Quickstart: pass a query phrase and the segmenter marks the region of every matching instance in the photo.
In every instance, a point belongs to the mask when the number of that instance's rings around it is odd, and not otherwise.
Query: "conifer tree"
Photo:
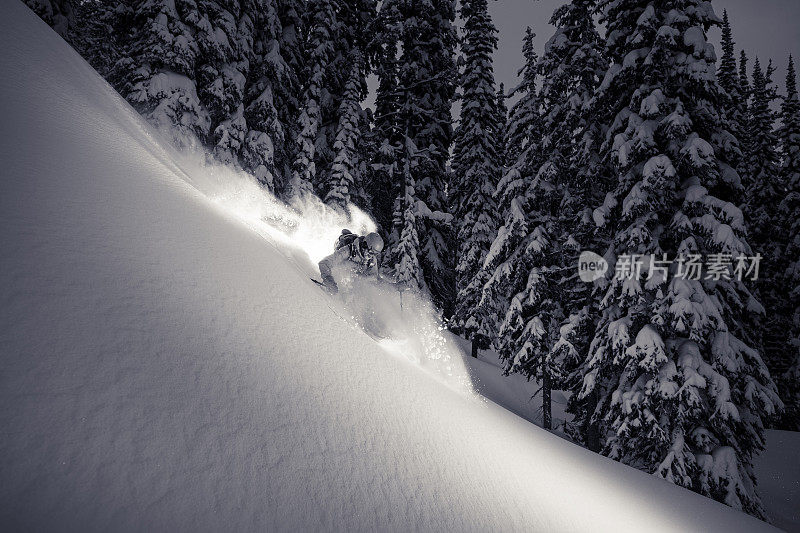
[[[340,108],[340,115],[337,135],[334,146],[336,155],[329,181],[328,191],[325,202],[344,211],[353,197],[358,195],[357,188],[360,184],[356,179],[360,172],[360,164],[359,153],[357,149],[361,132],[360,124],[363,120],[363,112],[360,103],[364,96],[364,91],[362,75],[362,61],[360,53],[353,51],[350,69],[350,76]]]
[[[776,257],[776,281],[780,303],[776,311],[778,319],[777,331],[783,339],[776,344],[777,352],[776,359],[780,361],[776,377],[780,393],[786,407],[781,423],[781,428],[800,431],[800,219],[798,215],[800,211],[800,99],[798,95],[795,69],[793,59],[790,55],[787,71],[785,93],[781,107],[781,124],[779,135],[782,151],[782,163],[779,182],[783,197],[780,202],[775,223],[779,245]]]
[[[315,156],[316,179],[314,184],[320,197],[326,197],[337,180],[333,175],[337,171],[340,152],[337,146],[342,120],[342,113],[355,110],[343,103],[354,84],[366,87],[366,78],[371,68],[366,51],[374,35],[369,31],[376,16],[377,0],[353,0],[346,2],[336,1],[337,24],[332,30],[331,56],[324,77],[323,97],[320,103],[321,122],[317,137]],[[354,182],[358,189],[362,190],[360,184],[363,180],[361,163],[352,167]],[[356,54],[364,59],[359,60],[360,69],[357,73],[352,70],[353,58]],[[365,113],[359,104],[358,114]],[[360,147],[356,152],[364,151]],[[363,155],[356,154],[359,158]]]
[[[750,96],[750,88],[749,77],[747,72],[748,58],[745,50],[741,50],[739,61],[739,89],[744,100],[748,100]]]
[[[755,59],[753,69],[748,133],[749,143],[745,161],[745,201],[742,207],[748,223],[748,240],[754,251],[763,257],[762,266],[757,284],[760,301],[764,309],[764,315],[755,321],[760,343],[763,348],[765,362],[773,375],[779,375],[784,367],[783,361],[785,353],[783,346],[786,340],[784,327],[780,323],[780,311],[784,290],[780,285],[782,255],[780,234],[774,230],[779,215],[778,207],[784,196],[784,190],[779,177],[779,166],[778,139],[774,126],[777,117],[770,106],[776,95],[771,78],[773,70],[771,60],[766,71],[762,70],[759,60]]]
[[[372,149],[369,155],[369,165],[365,188],[371,199],[371,212],[386,242],[387,256],[395,249],[400,236],[394,230],[393,217],[396,211],[395,206],[399,199],[399,181],[396,170],[395,155],[401,145],[401,136],[399,123],[400,95],[397,74],[397,48],[400,36],[400,15],[398,2],[384,2],[371,27],[374,38],[369,49],[378,79],[376,94],[374,121],[369,143]]]
[[[411,168],[417,152],[416,147],[408,134],[403,137],[404,143],[402,157],[403,168],[401,185],[403,189],[403,195],[398,204],[402,210],[395,218],[394,225],[399,228],[399,237],[395,254],[398,261],[396,269],[397,273],[396,280],[400,287],[409,288],[417,288],[424,287],[424,283],[422,269],[418,254],[420,247],[418,231],[418,211],[414,177]]]
[[[158,128],[168,133],[180,146],[191,145],[198,141],[221,161],[252,172],[262,184],[272,189],[276,181],[281,189],[287,182],[298,111],[298,73],[303,61],[299,48],[301,2],[297,0],[206,0],[169,2],[162,0],[139,2],[102,0],[74,3],[64,0],[47,3],[32,0],[54,24],[52,13],[69,13],[69,30],[65,35],[98,72],[109,80],[130,103]]]
[[[508,119],[508,110],[506,102],[506,96],[504,83],[500,83],[497,92],[495,114],[497,118],[495,124],[498,129],[492,137],[495,144],[495,151],[498,156],[501,174],[502,176],[503,168],[507,164],[506,152],[506,146],[507,138],[506,127]]]
[[[774,124],[777,118],[771,107],[771,102],[777,98],[771,79],[773,71],[771,60],[765,73],[762,69],[757,57],[753,67],[751,98],[748,120],[749,126],[747,135],[750,142],[745,155],[746,174],[743,183],[747,192],[748,203],[745,207],[751,230],[756,240],[760,240],[763,233],[763,227],[769,215],[764,209],[769,209],[777,196],[776,179],[779,162],[778,145]]]
[[[399,75],[400,85],[411,97],[402,113],[408,116],[409,132],[416,147],[427,152],[425,157],[416,159],[412,167],[419,215],[420,261],[427,287],[436,303],[448,317],[451,313],[455,295],[452,215],[448,211],[446,166],[453,134],[451,108],[455,92],[457,77],[455,62],[456,32],[453,22],[455,18],[455,0],[424,0],[420,2],[411,2],[405,21],[406,36]]]
[[[259,0],[253,3],[254,8],[250,20],[253,38],[252,42],[251,67],[244,94],[244,117],[248,125],[241,156],[243,167],[252,173],[262,185],[275,192],[284,193],[288,186],[295,154],[294,143],[301,99],[300,74],[303,62],[300,35],[302,31],[300,8],[295,0],[281,0],[275,4],[270,0]]]
[[[451,215],[447,212],[446,183],[447,178],[446,167],[452,135],[451,103],[454,96],[456,75],[454,57],[456,36],[453,24],[455,9],[453,0],[424,0],[414,1],[388,0],[381,5],[381,18],[385,20],[384,30],[388,35],[379,38],[386,43],[396,42],[395,46],[385,46],[382,61],[386,67],[379,67],[385,82],[394,90],[379,93],[386,101],[378,103],[380,121],[393,116],[394,126],[384,131],[397,140],[392,144],[387,137],[377,144],[381,153],[394,160],[390,168],[397,185],[398,196],[393,204],[390,261],[398,269],[398,277],[409,281],[410,286],[431,294],[436,304],[448,315],[454,299]],[[387,109],[390,101],[393,108]]]
[[[540,163],[541,119],[540,115],[541,109],[536,81],[536,71],[538,60],[533,41],[535,35],[529,26],[524,37],[522,51],[526,62],[519,71],[520,83],[510,92],[510,97],[519,96],[518,100],[511,108],[506,129],[506,143],[505,156],[510,166],[498,184],[495,195],[503,222],[484,261],[482,276],[486,279],[479,304],[482,315],[496,317],[492,327],[493,332],[498,331],[503,317],[509,308],[511,289],[520,282],[524,248],[521,243],[528,233],[527,209],[529,204],[528,189],[534,170]]]
[[[735,55],[735,45],[729,20],[727,10],[723,10],[723,14],[721,48],[722,54],[717,74],[720,87],[724,90],[722,107],[725,111],[730,134],[738,141],[742,138],[742,132],[748,125],[746,121],[747,109],[746,95],[743,94],[739,77]],[[745,167],[742,155],[742,147],[736,142],[729,150],[734,167],[741,173],[745,173]]]
[[[598,92],[616,106],[602,153],[615,169],[615,190],[595,214],[602,227],[613,231],[613,277],[600,303],[601,314],[586,363],[579,400],[597,395],[593,416],[604,454],[758,516],[765,514],[755,490],[752,459],[764,446],[764,423],[782,406],[765,364],[750,340],[744,318],[757,304],[745,282],[733,277],[688,274],[684,267],[690,255],[719,259],[751,254],[743,214],[732,202],[739,179],[718,142],[728,137],[718,111],[721,101],[714,69],[715,54],[705,32],[719,22],[708,2],[697,0],[668,0],[657,3],[641,0],[605,0],[601,3],[608,36],[606,48],[611,63]]]
[[[580,178],[591,169],[579,168],[579,164],[588,164],[587,151],[591,151],[592,133],[588,111],[595,88],[604,69],[603,58],[598,54],[599,38],[592,19],[594,1],[575,0],[556,10],[551,20],[557,30],[545,47],[545,54],[535,67],[542,80],[538,98],[541,104],[539,158],[526,186],[524,210],[529,233],[519,243],[516,282],[506,287],[513,296],[501,328],[501,353],[506,360],[506,369],[541,380],[545,427],[550,425],[550,389],[553,383],[563,383],[568,367],[576,367],[580,361],[576,347],[579,325],[587,317],[585,287],[573,275],[580,249],[590,247],[591,243],[577,240],[589,234],[581,227],[587,220],[580,211],[593,200],[585,194],[592,188],[603,188],[596,181],[590,189]]]
[[[196,79],[199,98],[208,112],[210,123],[208,138],[204,140],[219,161],[240,167],[239,157],[248,129],[244,114],[244,95],[246,79],[249,74],[252,33],[250,14],[243,11],[238,1],[226,1],[202,0],[197,2],[206,19],[199,24],[195,36],[199,51]]]
[[[747,179],[749,155],[752,151],[752,145],[750,135],[750,105],[751,89],[748,72],[748,58],[745,51],[741,49],[739,61],[739,73],[738,77],[739,81],[740,115],[740,129],[737,133],[741,155],[738,164],[736,168],[740,175],[740,177],[743,181]]]
[[[462,46],[465,62],[461,80],[462,94],[461,121],[455,135],[452,168],[453,181],[450,186],[452,211],[455,221],[457,247],[456,284],[456,302],[453,323],[461,333],[473,342],[473,356],[478,348],[487,348],[490,332],[488,325],[491,318],[482,315],[477,305],[484,281],[479,273],[497,229],[497,210],[493,196],[499,179],[501,164],[497,139],[502,137],[500,106],[496,92],[491,55],[497,46],[496,30],[489,14],[487,0],[463,0],[461,6],[461,16],[464,21],[464,34]]]
[[[37,14],[42,20],[50,26],[66,40],[70,43],[70,32],[76,21],[74,15],[74,6],[72,0],[25,0],[25,2],[33,12]]]
[[[131,15],[131,3],[127,1],[99,0],[85,1],[63,0],[25,0],[26,4],[45,22],[49,25],[104,77],[108,77],[115,62],[122,57],[119,29],[128,26],[126,19]]]
[[[204,18],[195,2],[160,0],[148,0],[137,5],[134,9],[125,45],[126,51],[125,57],[117,63],[113,77],[120,92],[139,113],[143,115],[159,129],[168,133],[178,145],[191,145],[198,139],[205,139],[211,125],[211,117],[198,97],[196,74],[201,50],[195,37],[198,31],[197,25]]]
[[[736,60],[735,55],[735,45],[733,38],[727,10],[723,10],[723,15],[721,45],[722,53],[717,76],[720,85],[727,93],[731,98],[735,100],[740,91]]]
[[[130,2],[107,0],[95,0],[75,4],[73,9],[74,19],[70,24],[69,40],[72,45],[92,66],[100,75],[107,79],[111,76],[114,66],[124,55],[123,33],[124,29],[130,26],[129,19],[133,12]]]
[[[333,55],[334,33],[338,30],[337,11],[333,0],[311,0],[307,8],[311,16],[309,41],[308,78],[306,83],[305,94],[301,108],[299,122],[299,133],[297,137],[297,155],[294,163],[290,188],[290,195],[296,197],[314,193],[314,184],[316,180],[316,166],[315,162],[317,143],[317,136],[322,123],[321,101],[325,84],[325,75]]]

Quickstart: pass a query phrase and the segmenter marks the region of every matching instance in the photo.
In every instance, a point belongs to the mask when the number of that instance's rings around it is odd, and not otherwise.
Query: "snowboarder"
[[[335,295],[338,291],[338,286],[332,274],[334,268],[342,266],[349,266],[356,274],[369,276],[374,275],[380,282],[379,263],[379,255],[384,246],[384,242],[379,234],[372,232],[364,236],[359,236],[345,229],[337,240],[334,253],[326,257],[319,262],[319,268],[325,287]]]

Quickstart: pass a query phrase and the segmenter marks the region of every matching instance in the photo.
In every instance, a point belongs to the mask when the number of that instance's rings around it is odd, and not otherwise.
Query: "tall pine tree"
[[[294,151],[291,146],[298,112],[298,74],[302,61],[300,54],[300,3],[296,0],[215,1],[211,0],[169,2],[162,0],[150,0],[134,4],[123,3],[111,10],[107,2],[82,3],[80,13],[99,15],[88,27],[87,37],[95,40],[100,26],[114,29],[111,41],[92,62],[100,68],[116,56],[116,62],[108,71],[109,79],[129,102],[157,127],[168,132],[179,145],[191,145],[198,140],[221,161],[251,172],[264,185],[279,192],[286,187]]]
[[[325,75],[334,52],[335,34],[339,28],[336,0],[311,0],[307,8],[311,16],[309,27],[307,78],[305,88],[305,94],[301,108],[299,122],[299,133],[297,137],[297,153],[293,168],[290,186],[290,195],[296,197],[313,194],[316,181],[316,162],[317,136],[322,123],[322,101],[325,84]]]
[[[247,81],[244,97],[244,116],[248,126],[241,157],[243,166],[255,176],[261,184],[273,191],[283,193],[288,186],[295,154],[294,140],[297,134],[296,130],[301,96],[300,78],[303,61],[301,46],[302,22],[298,0],[257,0],[252,3],[253,9],[250,20],[253,30],[251,61],[252,65]]]
[[[35,13],[58,33],[67,40],[70,41],[70,32],[76,21],[74,15],[74,6],[72,0],[24,0],[29,7]]]
[[[736,62],[734,41],[727,11],[726,9],[723,14],[721,46],[722,53],[717,74],[719,85],[724,91],[721,108],[726,112],[729,133],[738,141],[742,138],[742,133],[748,125],[746,121],[747,109],[747,96],[743,93]],[[740,146],[737,141],[729,150],[734,167],[741,173],[745,172],[745,167]]]
[[[451,216],[447,211],[446,185],[447,181],[446,164],[453,135],[450,109],[455,90],[456,75],[454,58],[456,35],[453,23],[455,8],[453,0],[388,0],[381,5],[381,16],[386,22],[382,30],[388,34],[379,38],[385,45],[379,68],[385,88],[378,95],[379,120],[392,120],[394,125],[383,130],[391,139],[385,138],[376,143],[384,156],[392,161],[390,166],[398,195],[393,205],[390,260],[396,267],[399,280],[430,294],[447,315],[454,299],[453,261]]]
[[[374,36],[370,30],[376,16],[377,0],[353,0],[348,2],[337,1],[336,6],[337,25],[331,36],[332,42],[331,56],[325,73],[323,94],[320,102],[321,122],[317,138],[317,145],[315,161],[316,173],[315,186],[319,195],[324,199],[335,185],[340,183],[339,175],[341,151],[338,147],[342,124],[344,114],[356,112],[361,115],[365,112],[360,106],[361,97],[357,103],[358,109],[344,102],[348,98],[352,98],[352,92],[358,85],[358,91],[366,93],[366,77],[370,71],[371,65],[368,59],[367,49]],[[359,141],[353,156],[352,172],[355,186],[353,198],[359,197],[362,204],[365,199],[361,193],[363,180],[361,159],[366,155]],[[355,63],[359,66],[358,72],[353,70],[354,57],[360,57]]]
[[[752,459],[764,446],[764,423],[781,405],[770,376],[746,329],[744,316],[758,306],[744,282],[734,277],[686,274],[685,263],[692,255],[725,261],[734,256],[751,254],[743,216],[732,200],[739,180],[719,142],[727,137],[719,110],[721,99],[714,70],[715,54],[705,35],[708,29],[719,22],[708,2],[700,0],[603,0],[603,21],[607,27],[606,51],[612,63],[598,91],[616,106],[602,153],[614,167],[615,191],[596,213],[599,223],[613,232],[614,277],[600,303],[601,314],[588,358],[579,399],[597,398],[592,418],[605,455],[761,517],[764,512],[755,490]]]
[[[773,71],[771,61],[766,71],[762,70],[759,60],[755,58],[753,70],[748,132],[749,144],[746,151],[744,184],[746,192],[743,210],[748,222],[748,239],[754,251],[763,257],[762,266],[757,284],[760,300],[764,308],[764,315],[757,323],[766,363],[772,374],[780,374],[783,368],[785,332],[780,322],[780,309],[784,291],[780,285],[782,254],[780,243],[781,235],[774,231],[778,216],[778,207],[784,196],[784,191],[779,179],[780,156],[778,150],[778,140],[774,125],[777,117],[770,105],[776,96],[771,77]]]
[[[118,62],[113,75],[118,90],[137,110],[159,129],[166,132],[180,145],[191,145],[198,139],[205,139],[211,126],[211,119],[207,109],[201,102],[197,92],[197,70],[201,61],[199,45],[195,37],[203,15],[195,2],[162,0],[148,0],[135,6],[130,25],[126,32],[126,56]]]
[[[239,157],[247,131],[243,102],[246,80],[249,73],[253,26],[249,14],[243,11],[239,2],[231,0],[223,2],[207,0],[197,2],[205,16],[195,35],[199,50],[198,66],[196,73],[198,96],[209,114],[210,124],[208,138],[204,139],[219,161],[239,166]]]
[[[774,226],[780,244],[776,256],[777,287],[780,297],[780,303],[777,310],[783,342],[777,344],[777,357],[781,362],[776,378],[782,398],[786,405],[785,413],[781,421],[781,427],[795,431],[800,430],[800,219],[798,215],[800,211],[800,99],[798,95],[794,61],[790,55],[786,78],[786,92],[781,105],[781,124],[779,135],[782,151],[782,165],[780,171],[780,185],[782,196]]]
[[[457,249],[456,282],[456,302],[453,323],[461,333],[473,342],[473,355],[478,348],[487,348],[491,330],[489,325],[491,317],[484,316],[477,304],[485,280],[479,275],[486,255],[497,230],[497,209],[493,196],[498,182],[502,164],[497,139],[502,139],[505,117],[498,114],[500,110],[495,85],[491,56],[497,46],[496,31],[488,11],[488,0],[463,0],[461,4],[461,16],[464,21],[464,35],[462,45],[464,64],[461,83],[462,91],[461,121],[456,132],[452,162],[451,207],[455,222]]]
[[[528,234],[527,210],[529,206],[528,190],[533,174],[541,162],[540,146],[541,142],[541,108],[536,80],[538,59],[533,42],[535,35],[529,26],[524,37],[522,49],[525,62],[519,72],[520,82],[511,92],[510,97],[518,96],[518,100],[510,109],[506,130],[505,157],[509,167],[498,184],[495,194],[499,212],[503,221],[485,259],[481,276],[486,278],[479,303],[480,311],[484,316],[493,316],[492,331],[497,332],[509,306],[512,289],[523,279],[520,267],[523,261],[524,247],[519,245]]]
[[[398,236],[393,230],[393,217],[400,190],[396,167],[395,155],[402,143],[399,112],[401,95],[398,86],[398,67],[397,48],[400,37],[401,23],[400,5],[396,2],[384,2],[376,18],[370,27],[375,37],[368,49],[374,64],[378,79],[373,127],[369,137],[370,152],[365,188],[371,199],[372,214],[387,244],[387,248],[390,252],[396,249]]]
[[[580,167],[589,163],[589,154],[595,147],[589,112],[594,91],[604,70],[604,61],[598,52],[599,37],[592,18],[595,1],[575,0],[556,10],[551,20],[557,31],[545,46],[545,53],[535,68],[542,80],[538,97],[542,110],[538,125],[533,130],[542,134],[536,150],[538,159],[526,179],[525,194],[519,197],[527,229],[515,246],[516,263],[513,278],[492,291],[496,294],[506,293],[513,296],[500,328],[500,350],[506,362],[506,371],[518,372],[541,381],[545,427],[550,427],[550,391],[553,384],[565,382],[567,369],[578,366],[579,329],[585,329],[588,298],[587,286],[576,280],[574,272],[580,250],[593,247],[586,239],[591,232],[591,218],[584,212],[584,206],[593,202],[589,191],[599,192],[603,187],[598,180],[588,187],[585,174],[594,170]],[[505,231],[498,236],[497,248],[502,249]],[[503,280],[502,268],[492,278],[493,282]]]
[[[350,75],[339,112],[340,116],[334,148],[336,155],[332,168],[329,180],[328,190],[325,201],[343,211],[354,197],[358,195],[358,188],[360,184],[360,154],[357,149],[362,131],[360,125],[364,120],[363,112],[360,103],[364,96],[362,55],[357,51],[353,51],[349,67]]]

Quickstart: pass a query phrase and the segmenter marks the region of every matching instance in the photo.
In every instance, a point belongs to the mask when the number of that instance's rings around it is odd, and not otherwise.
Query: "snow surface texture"
[[[796,458],[800,447],[800,432],[770,430],[766,431],[766,450],[753,461],[759,484],[757,488],[773,524],[789,532],[800,532],[800,461]]]
[[[16,0],[0,0],[0,173],[0,402],[0,521],[7,530],[403,530],[592,530],[755,531],[769,526],[739,512],[569,444],[468,391],[463,363],[446,356],[453,347],[433,330],[425,332],[408,351],[400,342],[382,347],[341,318],[341,307],[307,279],[323,247],[314,244],[314,227],[283,213],[276,219],[287,226],[282,240],[261,221],[276,204],[261,204],[257,193],[229,177],[173,157],[131,108],[56,35]],[[431,323],[423,317],[410,330],[430,329]],[[317,234],[336,233],[341,225],[317,229]]]

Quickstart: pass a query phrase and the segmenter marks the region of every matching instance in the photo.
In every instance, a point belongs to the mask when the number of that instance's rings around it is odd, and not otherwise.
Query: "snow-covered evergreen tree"
[[[424,0],[410,3],[404,22],[405,36],[398,74],[400,89],[410,97],[403,103],[403,113],[409,126],[409,135],[419,150],[426,150],[425,157],[416,158],[411,170],[414,177],[417,202],[420,245],[419,257],[426,285],[437,305],[449,315],[455,295],[453,245],[454,238],[446,195],[447,172],[446,167],[453,134],[451,108],[457,81],[455,61],[456,31],[453,22],[455,18],[455,0]]]
[[[497,153],[501,172],[502,173],[507,162],[506,149],[507,138],[506,127],[508,120],[508,110],[506,101],[507,97],[504,84],[500,83],[496,94],[495,113],[497,118],[496,123],[498,129],[493,137],[493,141],[495,145],[495,152]]]
[[[792,430],[800,430],[800,219],[798,215],[800,211],[800,100],[797,89],[796,74],[793,59],[790,55],[786,78],[785,94],[781,106],[779,135],[782,151],[782,163],[779,182],[782,196],[773,226],[777,231],[773,233],[778,241],[775,269],[777,273],[775,283],[780,302],[776,310],[779,323],[775,331],[783,337],[776,345],[776,360],[780,362],[775,377],[786,408],[780,427]]]
[[[382,43],[378,69],[382,85],[379,89],[376,117],[383,138],[377,143],[380,159],[391,160],[384,168],[398,182],[395,189],[398,195],[392,206],[389,262],[399,269],[420,268],[420,272],[397,274],[431,295],[437,305],[447,313],[454,300],[454,291],[451,216],[447,211],[446,185],[447,175],[446,167],[452,135],[450,107],[454,96],[456,76],[454,56],[456,37],[454,26],[455,8],[453,0],[426,0],[411,2],[403,0],[388,0],[381,5],[382,33],[377,39]],[[388,218],[384,212],[376,218]],[[416,231],[409,231],[412,222]]]
[[[541,108],[536,83],[538,57],[534,45],[535,33],[528,27],[524,36],[522,50],[525,63],[518,73],[520,80],[519,84],[510,92],[509,97],[519,96],[517,102],[513,104],[509,112],[508,122],[506,130],[506,159],[510,167],[516,167],[519,172],[515,172],[511,175],[524,174],[529,176],[540,161],[538,149],[541,132],[539,128]],[[508,183],[507,174],[498,186],[498,195],[505,195],[507,187],[517,180],[515,179]],[[503,208],[509,203],[500,201]]]
[[[299,131],[297,138],[297,154],[293,169],[291,184],[291,196],[313,195],[316,178],[316,166],[315,162],[317,142],[317,137],[322,121],[321,101],[323,94],[326,72],[333,55],[334,34],[338,29],[338,24],[335,0],[310,0],[307,9],[311,15],[309,44],[308,75],[303,103],[300,110]]]
[[[197,91],[196,74],[200,49],[195,36],[204,17],[194,1],[146,0],[135,7],[127,34],[126,55],[115,67],[119,80],[117,86],[122,95],[143,115],[158,128],[168,133],[180,145],[192,144],[197,139],[205,139],[211,125],[211,119],[205,106],[201,103]]]
[[[110,79],[114,66],[125,54],[122,31],[130,26],[129,19],[133,12],[130,2],[123,2],[111,0],[96,0],[76,3],[73,10],[75,20],[71,25],[71,44],[92,66],[103,78]]]
[[[750,95],[750,86],[747,68],[749,60],[745,51],[746,50],[741,50],[739,60],[739,86],[742,96],[748,99]]]
[[[499,116],[500,106],[496,92],[491,56],[497,45],[496,31],[488,11],[488,0],[463,0],[461,4],[461,16],[464,21],[464,34],[462,44],[464,63],[461,83],[462,91],[461,123],[456,131],[452,161],[451,208],[455,222],[457,249],[456,282],[456,301],[453,324],[461,334],[473,341],[473,354],[476,348],[487,348],[491,332],[489,324],[493,317],[484,316],[481,309],[477,306],[485,280],[479,274],[486,255],[497,230],[497,208],[493,197],[499,178],[502,164],[497,139],[501,138],[505,116]]]
[[[69,33],[75,23],[73,0],[25,0],[25,2],[30,8],[34,12],[45,22],[69,42],[70,40]]]
[[[752,150],[750,134],[750,107],[751,87],[749,79],[748,68],[749,60],[745,51],[741,49],[739,61],[739,86],[741,122],[741,128],[738,134],[738,138],[741,155],[739,163],[736,167],[740,174],[740,178],[744,181],[748,173],[748,155]]]
[[[247,81],[244,96],[244,115],[248,128],[242,148],[241,160],[243,167],[252,173],[268,189],[282,193],[288,185],[295,153],[293,142],[297,134],[296,126],[300,103],[301,91],[299,79],[303,62],[300,37],[302,25],[298,3],[294,0],[256,0],[251,16],[252,36],[251,68]]]
[[[748,215],[749,225],[756,240],[760,239],[764,224],[768,224],[768,214],[762,210],[773,204],[777,193],[776,187],[777,171],[779,164],[778,143],[774,127],[777,117],[770,105],[777,96],[771,80],[773,70],[771,60],[765,73],[762,69],[757,57],[754,63],[748,121],[749,126],[747,135],[749,142],[746,153],[746,172],[743,181],[747,194],[747,204],[744,209]]]
[[[528,377],[541,379],[545,425],[550,426],[550,387],[554,377],[563,383],[568,367],[576,367],[580,360],[576,346],[581,322],[587,318],[587,286],[576,280],[574,274],[579,252],[592,246],[591,242],[578,242],[588,235],[590,218],[581,215],[585,207],[593,202],[587,191],[603,189],[599,179],[588,188],[583,179],[589,169],[579,167],[587,163],[594,144],[589,110],[593,94],[604,69],[604,62],[598,52],[599,38],[592,18],[595,1],[575,0],[556,10],[551,20],[557,31],[546,45],[545,54],[535,67],[542,80],[538,98],[543,109],[537,128],[541,133],[537,164],[533,167],[520,204],[526,220],[527,234],[517,244],[514,282],[502,288],[513,297],[500,329],[500,347],[508,371],[520,372]],[[493,276],[491,280],[502,280],[503,276]]]
[[[353,119],[343,117],[342,113],[363,114],[359,101],[353,104],[354,91],[365,92],[365,78],[369,71],[369,58],[365,51],[371,37],[369,30],[376,15],[376,0],[358,0],[347,2],[336,0],[312,0],[306,7],[309,32],[304,45],[308,57],[305,79],[305,95],[300,115],[297,142],[297,153],[292,180],[293,194],[316,192],[322,196],[339,195],[331,189],[340,185],[342,153],[339,142],[343,120],[349,122]],[[356,183],[361,181],[361,164],[354,164],[350,170]],[[360,55],[357,72],[352,69],[353,59]]]
[[[418,232],[418,210],[414,178],[411,169],[417,149],[407,134],[404,138],[404,143],[402,159],[403,165],[402,177],[403,195],[398,203],[402,210],[394,222],[395,227],[399,227],[399,235],[395,257],[399,260],[396,269],[396,281],[400,287],[416,289],[424,286],[423,274],[418,255],[420,247]]]
[[[132,12],[132,3],[126,0],[89,0],[85,1],[65,0],[24,0],[32,10],[58,33],[104,77],[108,78],[115,63],[123,56],[119,32],[121,28],[130,27],[127,20]]]
[[[723,10],[723,15],[721,44],[722,52],[717,75],[720,87],[725,91],[722,107],[726,113],[730,133],[738,140],[742,139],[742,133],[748,126],[746,121],[747,111],[747,95],[743,94],[735,56],[735,45],[727,10]],[[744,173],[746,169],[742,155],[740,146],[736,145],[730,148],[732,155],[731,160],[738,172]]]
[[[735,53],[735,45],[733,38],[727,10],[723,10],[723,15],[721,43],[722,55],[720,61],[717,75],[719,84],[728,94],[731,98],[735,98],[740,92],[739,81]]]
[[[800,183],[800,99],[798,95],[796,73],[793,57],[789,55],[785,86],[785,95],[782,100],[780,117],[781,125],[778,132],[782,151],[782,160],[781,171],[782,183],[788,193],[797,192],[797,187]]]
[[[109,79],[132,105],[159,128],[169,132],[180,146],[200,141],[218,160],[249,171],[265,186],[282,193],[289,181],[299,106],[299,73],[304,61],[301,53],[302,3],[297,0],[179,0],[175,2],[160,0],[115,5],[103,0],[80,4],[81,13],[97,12],[101,21],[90,25],[91,36],[103,26],[113,30],[111,47],[94,59],[93,64],[101,66],[113,55],[118,58],[108,74]]]
[[[765,361],[772,374],[778,375],[783,367],[784,345],[786,340],[784,327],[780,323],[779,316],[784,290],[780,285],[782,254],[780,243],[781,237],[774,229],[779,216],[778,207],[785,193],[779,178],[780,157],[778,150],[778,139],[774,126],[777,116],[771,108],[771,103],[777,96],[771,80],[773,70],[771,61],[766,71],[762,71],[760,63],[757,57],[754,62],[749,113],[748,142],[745,160],[745,174],[743,180],[745,187],[745,201],[742,207],[748,223],[748,240],[754,251],[763,255],[763,264],[757,284],[760,300],[766,312],[756,324],[763,348]]]
[[[323,97],[320,103],[321,123],[317,138],[317,144],[315,164],[317,171],[315,186],[320,196],[325,197],[336,180],[333,175],[339,153],[336,147],[343,113],[347,107],[342,105],[351,83],[357,83],[366,88],[366,77],[370,71],[371,65],[366,52],[374,36],[371,31],[376,16],[377,0],[353,0],[346,2],[337,2],[337,18],[338,24],[331,35],[332,41],[331,56],[324,79]],[[353,55],[360,55],[364,60],[360,61],[361,69],[357,74],[351,68]],[[353,168],[355,182],[360,184],[363,180],[361,165],[357,165]],[[358,158],[365,157],[365,154],[358,154]],[[363,151],[360,146],[357,152]],[[353,80],[353,76],[357,76],[357,80]]]
[[[733,276],[688,276],[680,259],[668,265],[657,262],[696,254],[709,259],[751,255],[744,217],[732,200],[740,179],[725,158],[724,144],[729,137],[719,111],[721,100],[714,69],[715,55],[705,32],[719,21],[708,2],[701,0],[602,0],[603,20],[607,27],[606,51],[612,62],[598,91],[616,106],[603,152],[615,169],[615,191],[595,213],[598,223],[613,232],[614,277],[600,303],[601,315],[590,350],[579,398],[597,397],[593,421],[599,433],[603,454],[761,517],[764,512],[755,490],[752,457],[764,447],[764,422],[782,406],[768,371],[748,335],[744,317],[760,307],[744,282]]]
[[[541,162],[540,146],[541,138],[541,108],[536,81],[536,71],[538,60],[533,41],[535,35],[529,26],[526,30],[522,49],[525,62],[519,72],[520,82],[511,92],[510,96],[519,98],[510,110],[506,130],[505,157],[509,167],[498,184],[495,194],[499,212],[504,223],[499,230],[484,261],[482,277],[486,277],[479,304],[482,315],[495,317],[495,323],[491,324],[494,333],[498,331],[503,317],[508,309],[513,288],[521,279],[521,272],[519,268],[522,264],[524,249],[520,244],[528,233],[527,209],[528,205],[528,188],[535,170]]]
[[[608,115],[609,102],[595,98],[596,90],[608,66],[602,51],[601,40],[593,19],[597,8],[597,0],[574,0],[555,11],[550,23],[558,28],[546,45],[538,70],[542,78],[541,99],[544,107],[542,148],[543,160],[536,177],[543,184],[549,184],[559,191],[558,203],[552,203],[543,211],[552,227],[551,234],[555,243],[548,258],[537,266],[543,269],[545,279],[540,285],[548,284],[557,304],[543,307],[541,318],[547,317],[552,321],[547,333],[549,341],[538,368],[543,378],[543,394],[548,393],[545,378],[557,378],[558,387],[573,389],[580,385],[579,367],[588,348],[589,335],[596,319],[596,307],[592,292],[594,286],[580,281],[574,274],[582,250],[605,250],[607,239],[602,231],[597,231],[590,208],[602,202],[609,187],[608,172],[601,163],[598,151],[602,138],[602,119]],[[520,365],[519,370],[527,373],[538,369],[534,358],[525,365]]]
[[[363,65],[361,55],[358,51],[353,51],[350,69],[350,76],[340,108],[340,115],[337,135],[334,146],[336,154],[329,180],[328,190],[325,202],[340,209],[345,210],[352,197],[358,193],[357,188],[361,185],[356,178],[360,173],[360,155],[358,147],[361,130],[360,124],[363,120],[363,111],[360,104],[364,96],[363,75]]]
[[[233,0],[221,1],[201,0],[197,2],[203,13],[203,19],[199,22],[195,37],[199,51],[199,57],[196,75],[198,95],[208,112],[210,121],[209,136],[205,141],[219,161],[239,166],[239,155],[244,144],[248,128],[244,115],[244,91],[251,63],[250,59],[253,28],[249,13],[243,11],[239,2]]]
[[[397,67],[398,62],[397,51],[401,30],[399,6],[397,2],[384,2],[371,27],[374,38],[369,48],[378,82],[375,105],[374,122],[369,141],[370,146],[368,176],[365,180],[365,187],[371,198],[372,214],[386,242],[387,256],[395,249],[400,235],[394,231],[393,217],[396,211],[395,206],[400,196],[399,182],[395,168],[395,154],[401,145],[402,139],[399,122],[400,92],[398,88]]]

